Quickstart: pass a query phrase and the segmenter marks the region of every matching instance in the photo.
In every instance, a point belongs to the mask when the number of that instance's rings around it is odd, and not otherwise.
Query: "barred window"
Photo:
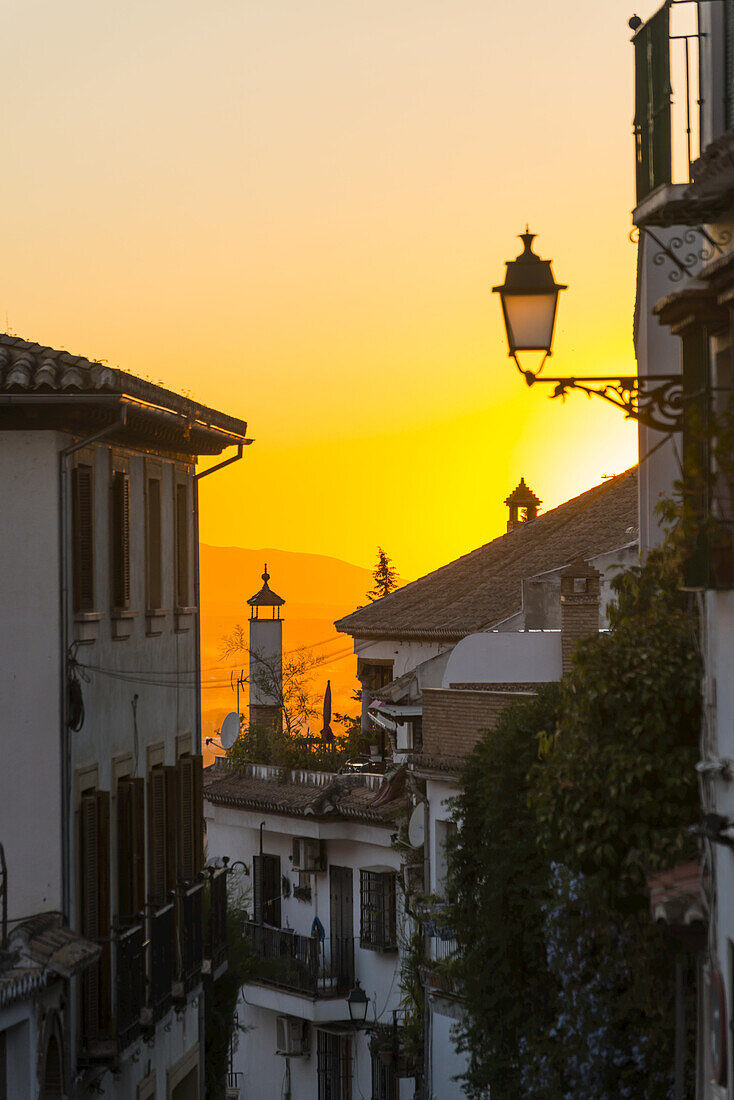
[[[372,1095],[371,1100],[397,1100],[397,1081],[394,1064],[386,1065],[377,1051],[373,1051],[371,1055],[372,1083]]]
[[[318,1100],[352,1100],[352,1059],[351,1042],[350,1037],[317,1030],[317,1056]]]
[[[360,947],[378,950],[394,949],[397,945],[396,936],[396,897],[395,872],[375,872],[361,870],[360,875],[360,905],[361,913],[360,936]]]

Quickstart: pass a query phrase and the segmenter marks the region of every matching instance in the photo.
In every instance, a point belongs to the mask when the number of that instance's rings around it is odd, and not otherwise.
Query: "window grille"
[[[318,1100],[352,1100],[352,1072],[351,1043],[349,1037],[330,1033],[319,1030],[317,1034],[317,1056]]]
[[[372,1095],[371,1100],[397,1100],[397,1082],[394,1066],[385,1064],[377,1051],[373,1051],[371,1055],[372,1081]]]
[[[396,947],[396,899],[395,874],[391,872],[373,872],[362,870],[360,874],[360,907],[361,911],[360,940],[360,947],[377,950],[392,949]]]

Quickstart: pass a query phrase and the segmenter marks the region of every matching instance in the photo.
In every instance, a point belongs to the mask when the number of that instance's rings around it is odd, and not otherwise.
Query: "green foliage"
[[[586,1096],[662,1100],[668,1096],[672,1063],[672,950],[649,918],[644,874],[691,855],[689,827],[699,815],[695,766],[698,745],[700,668],[691,598],[680,590],[677,554],[669,550],[652,553],[644,567],[621,574],[615,583],[616,601],[609,609],[610,631],[580,644],[571,674],[560,684],[541,689],[534,700],[513,705],[500,715],[495,729],[482,735],[462,774],[462,792],[454,804],[457,833],[449,848],[449,882],[468,1015],[459,1038],[470,1059],[465,1086],[470,1097],[511,1100],[520,1095],[556,1100]]]
[[[235,1033],[235,1012],[241,986],[253,974],[255,961],[245,929],[248,916],[244,897],[230,890],[227,917],[228,957],[227,971],[215,982],[205,984],[206,1096],[212,1100],[226,1100],[226,1079],[231,1044]]]
[[[542,909],[549,896],[547,861],[538,850],[534,815],[528,804],[530,771],[537,755],[537,737],[544,732],[551,734],[557,722],[560,691],[552,684],[528,702],[514,704],[500,715],[495,730],[482,736],[467,759],[461,777],[462,790],[455,803],[456,835],[448,841],[448,894],[453,899],[451,919],[461,951],[456,967],[463,988],[468,1017],[460,1033],[460,1047],[469,1055],[468,1093],[471,1098],[483,1097],[488,1088],[496,1100],[507,1100],[521,1095],[519,1050],[521,1037],[541,1032],[551,1023],[548,1011],[554,995],[553,981],[547,969],[542,928]]]
[[[609,610],[611,632],[584,641],[577,650],[574,671],[564,680],[562,710],[556,732],[540,739],[541,759],[532,773],[532,797],[537,819],[539,844],[550,857],[608,889],[610,896],[621,900],[636,896],[646,905],[645,874],[693,853],[688,828],[698,817],[698,795],[695,779],[700,709],[700,665],[688,595],[679,591],[676,559],[667,552],[654,551],[644,567],[621,573],[615,582],[616,600]]]
[[[284,768],[306,768],[319,771],[336,772],[356,754],[357,735],[350,729],[343,737],[335,734],[332,742],[323,741],[320,737],[303,737],[291,734],[284,728],[246,723],[242,718],[240,736],[226,755],[228,769],[237,771],[246,763],[260,763]]]
[[[377,553],[377,562],[373,574],[374,587],[367,593],[367,598],[373,602],[386,596],[398,587],[398,577],[396,569],[392,566],[392,561],[382,548],[378,546]]]

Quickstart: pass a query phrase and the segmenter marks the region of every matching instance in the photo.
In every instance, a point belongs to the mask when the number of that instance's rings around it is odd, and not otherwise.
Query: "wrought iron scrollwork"
[[[628,419],[632,419],[654,430],[665,433],[676,432],[682,430],[684,402],[681,375],[656,375],[639,378],[635,376],[621,377],[598,376],[583,378],[538,378],[530,372],[524,372],[528,386],[539,382],[553,384],[555,388],[550,398],[560,398],[563,402],[570,390],[579,390],[589,397],[598,396],[623,411]]]
[[[671,282],[678,283],[685,276],[691,278],[695,276],[700,265],[713,259],[717,254],[722,255],[732,239],[731,231],[724,229],[719,229],[715,237],[704,225],[694,226],[672,236],[665,242],[647,226],[630,231],[630,238],[634,243],[638,240],[641,232],[646,233],[659,249],[652,257],[653,264],[659,267],[668,262],[672,264],[672,269],[667,275]]]

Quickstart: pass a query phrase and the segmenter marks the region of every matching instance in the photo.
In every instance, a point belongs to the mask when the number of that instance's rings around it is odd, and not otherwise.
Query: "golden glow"
[[[369,567],[381,542],[405,577],[417,576],[503,531],[504,498],[523,474],[548,508],[634,462],[637,434],[618,412],[574,394],[564,407],[527,388],[507,357],[499,303],[490,291],[521,247],[515,236],[529,221],[537,249],[569,289],[561,297],[550,373],[633,373],[632,328],[636,251],[627,236],[633,199],[632,74],[628,2],[587,3],[499,5],[480,0],[213,0],[134,0],[113,6],[90,0],[12,0],[5,8],[5,148],[11,151],[3,180],[6,221],[0,277],[0,320],[19,335],[120,365],[248,420],[256,441],[242,462],[201,484],[203,541],[329,553]]]

